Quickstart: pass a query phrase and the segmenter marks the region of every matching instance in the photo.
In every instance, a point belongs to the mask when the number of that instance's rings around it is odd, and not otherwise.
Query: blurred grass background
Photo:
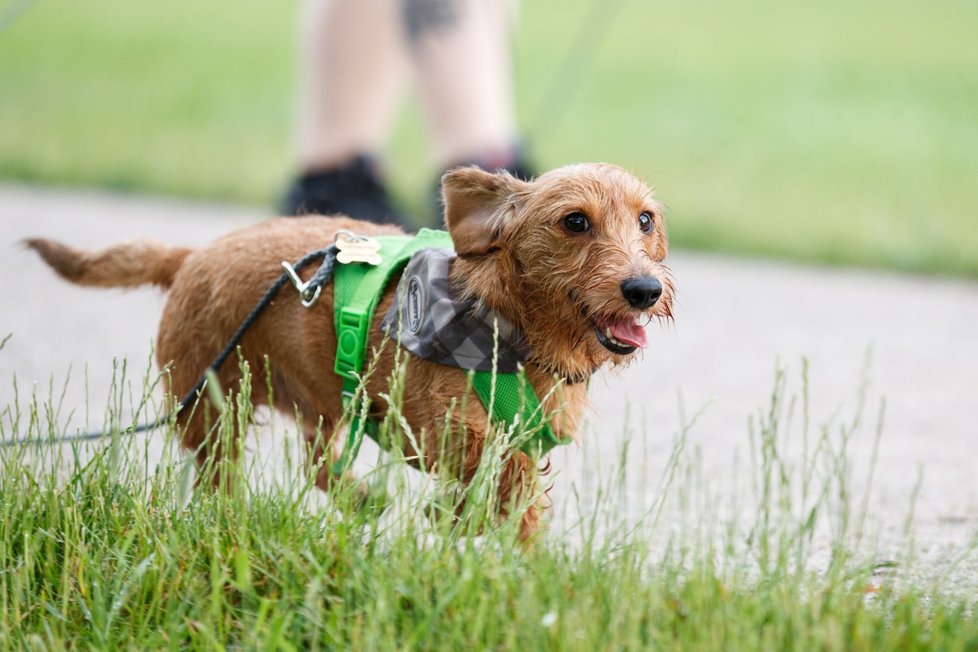
[[[523,1],[515,49],[518,105],[532,153],[543,169],[581,160],[606,160],[626,166],[650,181],[669,208],[670,234],[678,246],[978,278],[978,4],[971,0],[894,1],[652,0],[624,0],[607,25],[589,14],[590,2]],[[114,0],[39,0],[0,33],[0,178],[218,199],[273,207],[291,172],[290,145],[293,94],[295,2],[241,3],[220,0],[155,3]],[[437,171],[427,158],[417,110],[409,102],[392,138],[391,169],[398,195],[420,212]],[[580,46],[587,66],[562,79],[554,77],[569,51]]]

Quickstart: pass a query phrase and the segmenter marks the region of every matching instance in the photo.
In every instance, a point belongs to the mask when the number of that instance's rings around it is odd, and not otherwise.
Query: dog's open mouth
[[[600,344],[613,353],[621,355],[629,355],[639,348],[646,348],[648,341],[644,326],[633,318],[616,316],[598,316],[592,319],[596,337]]]

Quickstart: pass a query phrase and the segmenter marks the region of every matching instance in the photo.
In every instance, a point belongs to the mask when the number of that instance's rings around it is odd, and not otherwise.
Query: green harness
[[[375,311],[384,290],[392,279],[403,270],[414,253],[425,248],[454,249],[448,232],[423,228],[416,236],[372,236],[380,245],[381,264],[377,265],[362,263],[337,264],[334,273],[334,319],[337,341],[334,370],[343,380],[342,400],[345,408],[352,413],[347,443],[341,456],[334,465],[335,474],[348,469],[359,449],[364,433],[378,441],[379,423],[367,417],[367,406],[360,378],[366,357],[368,335]],[[523,373],[497,373],[485,371],[471,371],[472,386],[494,424],[507,428],[518,421],[531,436],[521,447],[524,452],[541,457],[555,446],[569,441],[557,438],[544,417],[538,398]]]

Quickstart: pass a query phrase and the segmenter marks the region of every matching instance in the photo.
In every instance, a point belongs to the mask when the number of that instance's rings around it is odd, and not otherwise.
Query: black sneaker
[[[458,167],[474,165],[491,172],[505,171],[522,180],[530,182],[537,174],[536,169],[525,157],[520,148],[516,148],[515,153],[511,157],[493,160],[485,159],[467,161],[447,167],[443,173]],[[431,198],[432,214],[436,222],[435,228],[444,228],[444,208],[441,190],[441,174],[438,179],[435,183]]]
[[[329,215],[340,214],[377,223],[392,223],[404,226],[406,222],[404,215],[393,207],[390,196],[377,172],[375,163],[370,157],[359,155],[340,167],[308,173],[298,178],[288,190],[282,202],[281,209],[284,215],[297,216],[315,214]]]

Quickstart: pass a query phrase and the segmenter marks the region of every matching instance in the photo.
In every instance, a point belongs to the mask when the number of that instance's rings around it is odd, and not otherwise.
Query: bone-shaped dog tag
[[[381,248],[381,244],[377,241],[370,238],[360,236],[353,238],[337,238],[336,245],[339,251],[336,258],[337,261],[344,264],[355,263],[366,263],[372,265],[378,265],[382,263],[382,258],[379,252]]]

